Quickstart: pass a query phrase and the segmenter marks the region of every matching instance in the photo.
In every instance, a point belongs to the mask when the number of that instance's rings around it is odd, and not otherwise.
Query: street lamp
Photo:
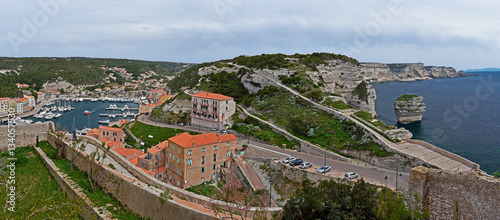
[[[273,180],[269,179],[270,187],[269,191],[270,195],[269,207],[273,206],[272,205],[272,181]]]

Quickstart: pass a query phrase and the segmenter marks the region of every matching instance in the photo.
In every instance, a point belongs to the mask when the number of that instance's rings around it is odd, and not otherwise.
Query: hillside
[[[34,88],[38,91],[45,82],[52,82],[58,80],[64,80],[74,85],[92,85],[102,83],[105,76],[105,71],[101,68],[102,66],[111,67],[118,67],[125,68],[136,77],[140,74],[150,70],[155,72],[162,76],[168,76],[185,69],[186,63],[160,62],[121,59],[91,58],[76,57],[66,58],[20,58],[0,57],[0,69],[1,75],[0,88],[0,97],[13,97],[20,94],[15,92],[16,88],[14,83],[23,83],[31,85],[35,84]]]

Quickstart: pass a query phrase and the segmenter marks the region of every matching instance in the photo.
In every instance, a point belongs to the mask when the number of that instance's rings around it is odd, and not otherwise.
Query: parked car
[[[211,128],[208,130],[216,132],[217,130],[217,128]]]
[[[291,156],[286,158],[285,158],[282,162],[286,164],[291,162],[292,161],[296,159],[295,157]]]
[[[290,162],[290,166],[294,167],[295,166],[299,165],[304,162],[302,159],[295,159],[296,160],[293,160]]]
[[[325,173],[330,171],[333,169],[329,166],[325,166],[327,165],[320,167],[317,171],[317,173]]]
[[[182,123],[179,123],[176,125],[180,126],[184,126],[186,124]]]
[[[313,165],[309,162],[304,162],[300,164],[299,168],[302,169],[306,169],[311,167]]]
[[[349,179],[354,179],[358,177],[358,174],[353,172],[347,172],[344,176],[344,178]]]
[[[218,130],[222,133],[227,133],[227,130],[223,128],[223,129]]]

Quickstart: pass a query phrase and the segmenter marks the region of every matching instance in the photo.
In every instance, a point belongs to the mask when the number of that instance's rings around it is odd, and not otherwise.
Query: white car
[[[313,165],[309,162],[304,162],[300,164],[299,168],[302,169],[306,169],[311,167]]]
[[[347,172],[344,176],[344,178],[349,179],[354,179],[358,177],[358,174],[353,172]]]
[[[291,156],[286,158],[282,161],[282,162],[286,164],[296,159],[295,157]]]

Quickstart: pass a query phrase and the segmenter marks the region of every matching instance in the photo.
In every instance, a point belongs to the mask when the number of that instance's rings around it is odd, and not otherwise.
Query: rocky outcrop
[[[413,134],[408,130],[404,128],[398,128],[396,129],[391,129],[384,132],[390,139],[396,140],[396,139],[400,140],[407,139],[411,139],[413,136]]]
[[[55,90],[53,91],[61,90],[61,89],[66,92],[69,92],[73,90],[74,88],[74,86],[70,83],[68,81],[64,80],[60,77],[54,82],[45,82],[42,86],[42,87],[44,91],[49,90]]]
[[[425,105],[423,101],[423,97],[416,95],[410,95],[406,94],[399,97],[394,103],[394,111],[398,118],[398,122],[403,124],[417,122],[422,120],[422,115],[425,111]]]
[[[372,63],[361,63],[361,68],[364,73],[365,79],[369,82],[403,81],[428,80],[428,79],[445,78],[459,77],[470,76],[462,71],[456,71],[453,67],[435,66],[426,66],[422,63],[404,63],[394,64]]]

